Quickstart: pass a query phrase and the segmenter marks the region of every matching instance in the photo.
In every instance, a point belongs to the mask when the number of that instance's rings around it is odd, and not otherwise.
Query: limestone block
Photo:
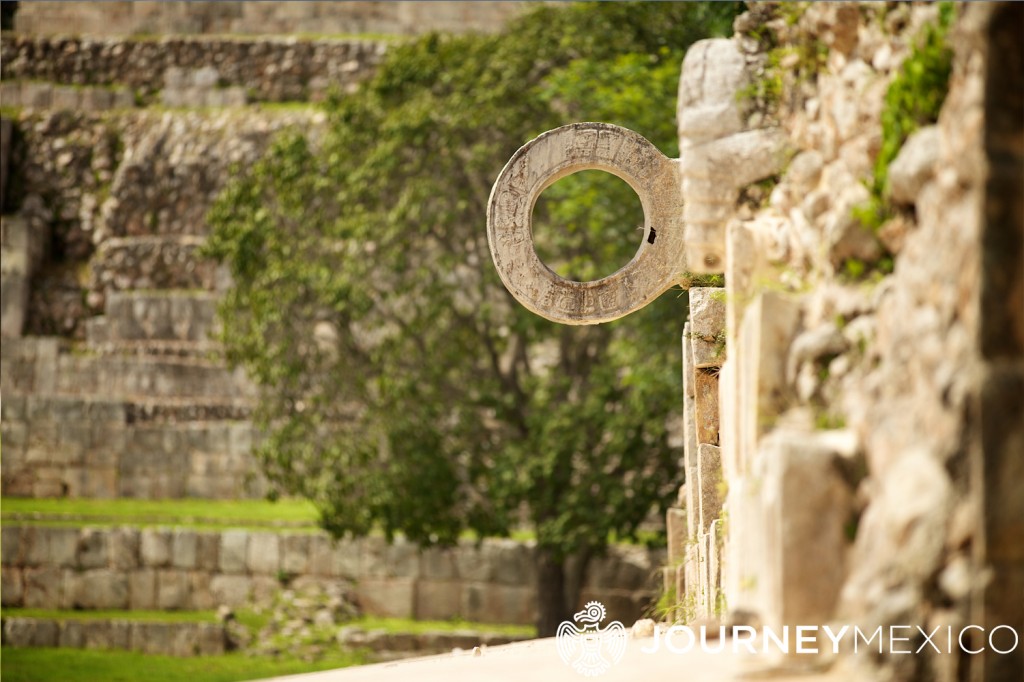
[[[535,594],[532,588],[517,586],[500,586],[484,583],[464,583],[461,598],[461,612],[463,618],[478,622],[485,621],[525,624],[534,622],[535,610]]]
[[[250,585],[251,592],[250,600],[259,603],[267,603],[271,601],[280,590],[281,584],[276,577],[264,575],[251,576]]]
[[[729,480],[728,502],[730,520],[729,537],[722,560],[722,574],[723,586],[730,609],[747,611],[756,614],[762,614],[766,611],[768,579],[765,574],[766,558],[766,539],[765,520],[761,495],[762,483],[759,477],[753,474],[746,477]]]
[[[13,567],[5,566],[2,569],[2,579],[0,579],[0,600],[3,606],[14,607],[21,606],[24,599],[24,585],[21,570]]]
[[[23,538],[30,538],[27,547],[25,563],[30,566],[46,565],[53,566],[75,566],[77,558],[78,529],[66,528],[35,527],[23,531]]]
[[[696,436],[698,448],[704,444],[718,444],[720,423],[719,414],[719,400],[718,389],[719,381],[717,372],[709,369],[697,369],[694,373],[695,396],[694,401],[694,414],[696,426]]]
[[[228,642],[227,633],[223,625],[219,624],[205,623],[196,624],[197,632],[195,653],[201,656],[218,655],[225,653],[228,647]]]
[[[210,591],[216,603],[234,607],[245,605],[248,601],[251,587],[251,580],[248,576],[240,575],[215,575],[210,582]]]
[[[323,534],[316,534],[309,537],[309,559],[308,572],[313,575],[318,576],[328,576],[333,574],[333,550],[331,538]]]
[[[71,608],[118,609],[127,609],[129,604],[129,582],[126,574],[105,569],[97,569],[79,573],[75,572],[65,574],[66,588],[65,602]]]
[[[24,607],[29,608],[57,609],[61,607],[63,592],[64,575],[61,569],[54,566],[46,566],[38,568],[25,568],[22,574],[24,583]]]
[[[220,570],[225,573],[240,573],[245,571],[247,567],[247,555],[249,540],[249,533],[242,530],[227,530],[220,535],[219,562]]]
[[[688,321],[684,326],[682,341],[684,428],[684,472],[687,483],[686,489],[685,507],[687,515],[687,526],[691,539],[695,538],[697,523],[696,466],[697,458],[697,426],[695,408],[695,383],[690,328]]]
[[[142,610],[151,610],[157,608],[157,572],[152,569],[140,569],[128,574],[129,604],[131,609]]]
[[[189,582],[187,608],[199,610],[212,610],[218,607],[219,605],[214,598],[210,590],[210,585],[212,578],[212,574],[207,571],[192,571],[188,573]]]
[[[459,549],[454,550],[450,548],[430,547],[423,550],[420,555],[421,576],[425,579],[440,581],[449,581],[457,578],[458,574],[454,555]]]
[[[215,571],[219,566],[220,533],[197,533],[196,550],[196,568],[205,571]]]
[[[461,545],[454,551],[454,555],[458,577],[464,581],[489,582],[493,579],[492,566],[483,555],[482,548],[467,544]]]
[[[88,569],[105,567],[108,562],[108,538],[109,534],[106,529],[90,528],[84,528],[81,533],[78,540],[77,555],[77,565],[84,569]]]
[[[686,557],[683,567],[686,590],[685,597],[681,600],[685,616],[689,618],[695,615],[701,585],[698,549],[700,539],[698,535],[696,540],[688,544],[685,551]]]
[[[85,643],[84,632],[81,621],[73,619],[59,622],[59,633],[57,646],[64,648],[83,648]]]
[[[25,550],[25,546],[31,537],[29,530],[19,526],[14,526],[6,525],[0,529],[0,558],[3,566],[16,565],[22,565],[23,561],[22,557]]]
[[[76,111],[80,108],[80,96],[78,91],[75,87],[57,85],[53,87],[51,97],[51,106],[55,109],[64,109]]]
[[[527,585],[534,581],[535,577],[532,548],[519,542],[507,539],[497,539],[483,544],[483,549],[486,560],[493,565],[493,578],[496,583],[508,585]]]
[[[291,574],[302,574],[308,572],[311,541],[311,537],[307,535],[289,535],[282,537],[282,549],[281,570]]]
[[[140,533],[140,557],[142,565],[155,568],[169,566],[172,556],[172,536],[169,530],[154,528],[145,528]]]
[[[463,583],[457,581],[420,579],[416,585],[414,618],[422,620],[447,620],[459,617],[461,613],[461,596]]]
[[[409,578],[365,578],[358,583],[355,589],[355,597],[362,613],[367,615],[403,618],[412,618],[415,612],[415,579]]]
[[[694,596],[695,615],[699,618],[708,618],[711,613],[708,589],[708,533],[699,533],[695,548],[696,562],[696,590]]]
[[[24,647],[56,647],[59,640],[59,628],[56,621],[41,619],[17,617],[6,619],[3,632],[5,645],[19,648]]]
[[[711,523],[720,517],[723,502],[720,489],[722,484],[721,451],[719,447],[707,444],[700,444],[698,451],[698,477],[700,520],[699,533],[708,533]]]
[[[362,545],[366,540],[359,541],[347,540],[339,540],[334,543],[332,553],[332,564],[331,575],[352,579],[356,579],[364,575],[362,563],[363,552]]]
[[[177,610],[187,608],[189,603],[190,580],[187,572],[179,570],[159,570],[157,574],[157,607],[162,610]]]
[[[740,431],[739,456],[742,467],[750,466],[755,456],[760,436],[775,423],[775,419],[783,412],[792,399],[791,392],[786,380],[786,363],[788,350],[799,325],[800,309],[796,301],[779,292],[766,292],[756,296],[745,310],[738,341],[742,362],[738,366],[739,373],[738,390],[741,400],[738,418]]]
[[[678,565],[684,558],[684,549],[689,536],[689,530],[687,524],[687,511],[676,508],[668,508],[666,515],[666,530],[668,546],[668,559],[669,565]]]
[[[726,293],[724,288],[702,287],[690,287],[689,292],[689,313],[691,341],[695,368],[719,367],[726,359],[724,338],[726,309],[725,300]]]
[[[708,542],[708,598],[711,614],[715,617],[725,615],[720,612],[721,574],[721,559],[720,555],[722,539],[721,533],[722,519],[716,519],[709,525]]]
[[[938,126],[928,126],[918,130],[909,136],[895,159],[890,163],[888,178],[892,199],[902,203],[913,203],[924,184],[933,176],[939,159],[940,149],[940,132]]]
[[[691,143],[714,139],[738,132],[743,129],[743,114],[737,92],[748,82],[744,59],[737,42],[727,39],[710,39],[696,42],[688,49],[682,65],[680,80],[677,117],[679,136]]]
[[[281,565],[279,536],[275,533],[252,533],[249,537],[247,560],[248,571],[253,574],[276,575]]]
[[[172,556],[171,565],[177,568],[192,569],[196,567],[197,563],[197,550],[198,542],[197,535],[194,531],[186,530],[175,530],[172,537]]]
[[[767,607],[764,623],[774,625],[828,622],[833,617],[845,576],[845,567],[848,544],[844,528],[850,516],[852,493],[838,473],[837,453],[813,433],[801,433],[783,429],[775,431],[763,441],[760,461],[764,471],[762,492],[765,526]],[[807,561],[808,556],[821,557],[820,561]]]

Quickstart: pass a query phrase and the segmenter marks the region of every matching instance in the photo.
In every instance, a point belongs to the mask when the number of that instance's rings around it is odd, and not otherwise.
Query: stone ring
[[[570,124],[544,133],[521,147],[504,167],[493,186],[488,205],[487,232],[492,258],[504,284],[522,305],[547,319],[566,324],[596,324],[620,318],[648,304],[679,280],[685,268],[685,258],[679,161],[667,158],[652,143],[633,131],[610,124],[589,122]],[[597,281],[579,282],[562,278],[541,261],[533,245],[532,212],[541,193],[556,181],[575,172],[592,169],[606,171],[624,180],[639,196],[644,212],[644,236],[634,257],[618,271]]]

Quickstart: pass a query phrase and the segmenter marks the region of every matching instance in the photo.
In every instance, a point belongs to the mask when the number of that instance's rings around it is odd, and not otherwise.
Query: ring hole
[[[630,262],[644,239],[644,214],[640,198],[626,182],[613,174],[599,170],[584,170],[565,177],[546,189],[538,199],[533,212],[533,234],[535,249],[541,261],[561,277],[576,281],[592,281],[611,275]]]

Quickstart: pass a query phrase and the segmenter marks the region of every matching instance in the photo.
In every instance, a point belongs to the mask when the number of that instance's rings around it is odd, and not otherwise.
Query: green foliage
[[[925,27],[912,50],[887,90],[881,115],[882,143],[868,187],[871,193],[870,200],[853,209],[853,216],[867,227],[877,231],[893,214],[893,208],[889,202],[888,169],[908,137],[919,128],[936,122],[948,89],[948,82],[952,67],[952,50],[948,44],[947,36],[954,17],[955,7],[951,2],[941,2],[939,6],[939,20]]]
[[[500,284],[490,258],[484,227],[490,185],[514,150],[538,133],[576,119],[606,121],[635,129],[670,154],[675,152],[671,115],[683,49],[697,38],[728,31],[735,8],[730,4],[590,3],[558,7],[543,5],[497,36],[426,36],[391,49],[377,74],[357,96],[329,100],[327,132],[314,144],[299,130],[279,138],[262,161],[240,171],[210,212],[208,253],[229,266],[234,282],[221,307],[228,358],[246,368],[261,390],[256,419],[267,435],[257,453],[271,482],[314,501],[324,527],[334,534],[402,533],[415,542],[451,544],[467,529],[480,536],[508,534],[524,522],[533,529],[540,548],[560,562],[572,554],[601,552],[610,537],[635,540],[638,526],[653,508],[667,507],[680,481],[679,456],[667,445],[666,418],[677,398],[676,335],[686,312],[671,294],[626,319],[596,327],[556,326],[521,308]],[[538,232],[548,234],[548,253],[574,276],[588,277],[594,261],[624,265],[642,238],[630,225],[630,188],[585,177],[551,187],[553,199],[537,209]]]

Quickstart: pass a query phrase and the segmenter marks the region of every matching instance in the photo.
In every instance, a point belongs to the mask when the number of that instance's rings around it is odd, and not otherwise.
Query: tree
[[[357,95],[329,101],[327,133],[313,143],[301,130],[279,138],[262,161],[240,173],[212,208],[208,253],[228,265],[235,281],[221,308],[228,359],[244,366],[261,390],[255,420],[267,435],[257,454],[269,479],[284,492],[306,496],[319,508],[322,525],[333,534],[400,533],[421,544],[452,544],[465,532],[498,537],[526,524],[537,536],[539,634],[550,635],[575,606],[588,560],[606,549],[610,537],[635,538],[638,526],[655,509],[663,511],[680,482],[679,453],[668,447],[666,417],[678,401],[676,345],[686,308],[676,292],[624,320],[596,327],[556,326],[524,310],[505,292],[489,259],[484,226],[489,187],[504,163],[522,143],[544,130],[575,120],[603,120],[631,127],[675,155],[672,112],[683,49],[699,37],[728,30],[735,7],[716,3],[596,3],[537,9],[497,36],[424,37],[393,48],[376,76]],[[636,195],[612,176],[579,174],[550,188],[537,214],[559,228],[541,228],[547,262],[579,280],[626,263],[638,246],[641,232],[621,229]]]

